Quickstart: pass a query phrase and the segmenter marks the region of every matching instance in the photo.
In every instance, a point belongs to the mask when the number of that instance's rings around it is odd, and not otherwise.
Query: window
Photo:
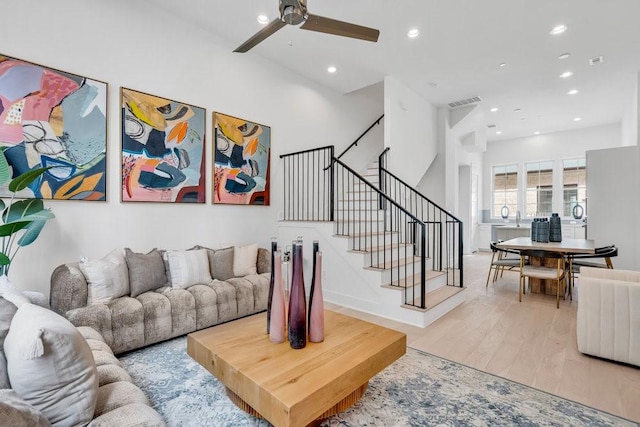
[[[517,183],[517,165],[510,165],[506,166],[493,166],[493,200],[492,217],[501,217],[504,205],[507,207],[510,215],[514,215],[517,210],[517,196],[518,192]]]
[[[586,162],[584,158],[579,159],[565,160],[563,162],[563,217],[573,217],[573,208],[579,203],[584,210],[585,206],[584,201],[586,198]]]
[[[553,185],[553,161],[546,162],[526,163],[526,217],[532,218],[538,216],[549,216],[552,211]]]

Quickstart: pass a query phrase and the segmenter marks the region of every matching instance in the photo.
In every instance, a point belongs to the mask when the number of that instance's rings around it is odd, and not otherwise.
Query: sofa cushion
[[[9,379],[13,388],[24,400],[38,409],[54,425],[77,425],[89,423],[93,417],[97,397],[98,383],[97,371],[89,346],[79,332],[70,322],[54,312],[32,304],[24,304],[19,308],[14,317],[4,345],[8,366]]]
[[[115,426],[122,427],[161,427],[166,425],[158,413],[150,407],[144,404],[138,403],[130,403],[105,413],[95,418],[87,427],[111,427]]]
[[[129,294],[129,275],[123,249],[116,249],[111,252],[101,259],[95,260],[84,260],[80,262],[79,267],[86,279],[88,284],[88,296],[87,305],[105,303],[115,298]]]
[[[25,401],[13,390],[10,389],[0,390],[0,422],[3,426],[20,427],[33,427],[52,426],[40,411]]]
[[[198,250],[176,251],[166,251],[165,253],[169,263],[171,279],[171,287],[184,289],[197,284],[204,284],[209,283],[212,279],[210,273],[209,261],[206,249],[200,249]]]
[[[210,271],[213,279],[224,280],[234,277],[233,267],[234,253],[234,247],[230,247],[228,248],[220,249],[208,252],[210,267]]]
[[[257,272],[257,266],[258,244],[252,244],[245,246],[238,246],[234,247],[233,270],[234,277],[243,277],[247,275],[255,275]]]
[[[128,248],[125,248],[125,257],[129,274],[130,296],[135,297],[145,292],[153,290],[166,285],[167,283],[167,277],[165,272],[165,268],[162,256],[158,250],[154,249],[147,254],[135,253]]]
[[[106,384],[98,389],[98,397],[94,415],[97,417],[127,404],[134,403],[148,404],[147,398],[141,390],[131,382],[122,381]]]
[[[2,347],[0,347],[0,389],[6,389],[11,388],[8,375],[7,366],[7,362]]]

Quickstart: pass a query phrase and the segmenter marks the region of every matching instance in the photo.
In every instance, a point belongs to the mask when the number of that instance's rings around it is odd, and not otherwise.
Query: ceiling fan
[[[320,16],[307,13],[306,0],[280,0],[279,5],[280,17],[273,20],[264,28],[255,34],[233,51],[243,53],[248,51],[286,25],[298,25],[302,23],[300,28],[308,30],[369,41],[377,42],[379,35],[379,30]]]

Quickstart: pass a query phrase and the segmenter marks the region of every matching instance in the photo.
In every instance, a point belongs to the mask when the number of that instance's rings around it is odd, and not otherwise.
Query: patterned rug
[[[321,426],[599,426],[638,426],[638,424],[592,408],[489,374],[409,348],[407,354],[371,380],[363,398],[347,411],[324,421]],[[148,396],[153,406],[165,419],[170,427],[185,426],[270,426],[267,422],[250,416],[239,409],[227,398],[222,384],[186,354],[186,336],[126,354],[119,359],[135,381]]]

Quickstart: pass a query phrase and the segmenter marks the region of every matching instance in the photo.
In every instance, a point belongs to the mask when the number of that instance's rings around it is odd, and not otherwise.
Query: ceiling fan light
[[[327,69],[328,72],[331,73],[335,73],[337,70],[338,69],[334,66],[329,66]]]

